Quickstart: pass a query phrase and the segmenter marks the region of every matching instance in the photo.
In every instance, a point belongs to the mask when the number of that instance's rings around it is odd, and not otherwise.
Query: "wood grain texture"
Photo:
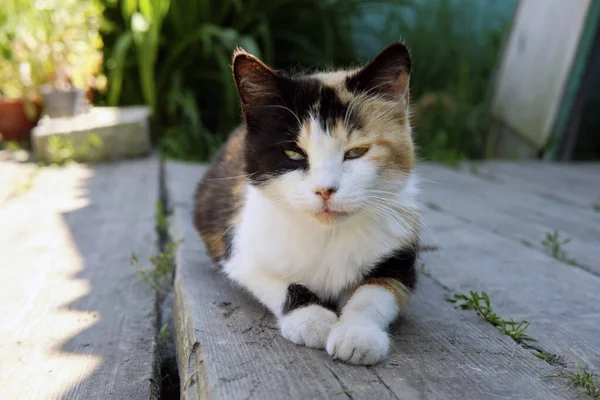
[[[424,220],[431,230],[425,234],[427,243],[436,243],[441,251],[424,255],[424,261],[436,280],[454,291],[464,293],[471,290],[488,292],[499,315],[531,321],[530,332],[539,340],[533,344],[551,353],[562,355],[569,362],[578,362],[600,369],[600,337],[597,330],[600,325],[600,277],[593,274],[600,272],[599,263],[600,249],[597,244],[577,237],[564,247],[573,258],[589,260],[589,271],[558,261],[547,254],[540,242],[544,233],[553,229],[569,232],[557,222],[558,210],[563,209],[566,217],[576,208],[579,216],[588,215],[587,226],[594,228],[594,212],[562,203],[553,199],[538,197],[533,204],[527,202],[538,195],[516,190],[506,175],[507,184],[494,181],[485,182],[464,172],[457,172],[428,165],[421,170],[425,179],[423,193],[424,201],[435,202],[442,210],[425,212]],[[531,244],[525,245],[519,241],[526,236]],[[525,210],[537,216],[529,219]],[[545,173],[552,173],[553,166]]]
[[[564,201],[559,201],[554,197],[541,193],[523,190],[504,182],[510,182],[509,176],[495,179],[491,179],[434,165],[425,165],[420,168],[420,173],[424,179],[421,200],[427,205],[435,205],[445,212],[514,241],[522,247],[526,243],[542,252],[546,251],[542,243],[548,233],[558,231],[561,238],[570,238],[571,242],[564,247],[569,256],[591,272],[600,275],[600,219],[600,213],[595,212],[591,205],[586,208]],[[593,179],[587,178],[588,187],[599,187]],[[424,233],[440,236],[433,229]],[[519,170],[515,170],[514,175],[520,174]],[[573,189],[572,193],[576,194],[580,192]],[[557,174],[549,170],[547,174]],[[549,183],[547,191],[552,190]],[[540,178],[531,177],[532,181]],[[558,188],[557,195],[562,191]]]
[[[74,165],[62,168],[49,167],[40,169],[28,191],[10,199],[0,207],[0,338],[0,399],[154,399],[156,394],[150,379],[155,377],[155,295],[150,288],[138,282],[134,268],[129,265],[130,254],[135,251],[141,261],[156,251],[154,206],[158,193],[158,159],[153,158],[89,167]]]
[[[529,193],[533,193],[555,202],[579,206],[588,211],[592,208],[593,204],[600,202],[600,163],[596,163],[556,165],[552,164],[527,161],[516,162],[500,161],[489,161],[487,162],[477,162],[469,163],[469,167],[463,169],[482,178],[486,178],[502,185]]]
[[[192,197],[194,189],[204,170],[201,165],[172,162],[166,164],[167,187],[173,209],[173,236],[185,239],[177,254],[176,301],[175,307],[178,353],[183,398],[188,399],[322,399],[488,399],[492,398],[555,399],[575,398],[576,394],[567,392],[561,381],[541,380],[540,376],[555,372],[550,365],[534,357],[530,351],[520,346],[472,312],[459,310],[445,300],[443,287],[427,276],[422,277],[415,296],[404,314],[392,328],[393,342],[391,356],[383,363],[373,367],[358,367],[332,361],[324,351],[297,346],[280,337],[273,318],[264,308],[238,288],[233,287],[210,261],[200,240],[192,225]],[[445,223],[452,227],[455,221],[450,215]],[[475,257],[471,267],[481,254],[468,253]]]

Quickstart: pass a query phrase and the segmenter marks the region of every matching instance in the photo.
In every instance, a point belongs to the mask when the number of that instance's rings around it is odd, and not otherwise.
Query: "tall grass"
[[[104,0],[106,4],[105,56],[110,88],[105,99],[109,105],[145,103],[152,106],[157,129],[156,136],[167,156],[193,160],[205,160],[211,157],[233,127],[240,122],[240,110],[230,68],[232,51],[239,45],[277,68],[326,68],[330,65],[345,66],[372,55],[388,43],[401,38],[409,45],[414,63],[411,81],[416,138],[422,158],[454,164],[465,158],[483,158],[489,122],[489,105],[493,75],[510,15],[478,14],[493,4],[492,0],[484,4],[479,0],[270,0]],[[513,10],[517,0],[495,0],[511,3]]]
[[[484,154],[489,122],[489,110],[493,78],[505,33],[510,21],[510,12],[503,17],[499,15],[483,15],[484,8],[479,0],[425,0],[412,7],[408,16],[406,10],[398,9],[391,13],[378,36],[385,41],[400,37],[410,46],[413,63],[413,72],[411,76],[411,94],[413,101],[415,136],[422,158],[454,165],[464,158],[482,158]],[[397,24],[398,20],[405,21],[402,25]],[[516,2],[512,1],[513,10]]]
[[[366,6],[391,3],[401,6],[410,0],[146,0],[105,0],[107,22],[104,36],[109,84],[105,100],[108,105],[145,103],[152,107],[160,143],[167,156],[195,160],[205,160],[210,157],[232,127],[240,122],[240,112],[230,67],[232,51],[239,46],[257,55],[277,68],[300,67],[325,67],[329,64],[346,65],[356,60],[356,50],[352,35],[358,28],[356,22]]]

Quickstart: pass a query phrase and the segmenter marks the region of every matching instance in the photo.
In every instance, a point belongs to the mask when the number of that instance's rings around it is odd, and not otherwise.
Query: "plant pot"
[[[87,102],[91,105],[93,105],[95,100],[95,94],[93,89],[89,88],[88,88],[85,93],[85,95]]]
[[[59,118],[77,115],[79,113],[85,94],[84,90],[77,89],[65,90],[67,91],[51,89],[53,90],[46,91],[42,93],[45,113],[49,118]]]
[[[30,132],[37,124],[40,117],[42,108],[39,102],[32,103],[34,114],[31,118],[28,118],[23,100],[7,100],[0,98],[0,134],[4,140],[11,141],[29,141],[30,137]]]

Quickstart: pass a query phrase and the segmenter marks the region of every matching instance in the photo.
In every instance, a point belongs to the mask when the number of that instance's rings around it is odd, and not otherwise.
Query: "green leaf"
[[[123,81],[125,65],[127,56],[132,45],[133,35],[128,31],[120,36],[115,43],[111,57],[114,63],[114,66],[109,75],[109,82],[107,100],[107,104],[114,107],[118,105]]]
[[[123,17],[126,21],[129,21],[132,15],[136,12],[137,8],[137,0],[121,0],[121,10]]]

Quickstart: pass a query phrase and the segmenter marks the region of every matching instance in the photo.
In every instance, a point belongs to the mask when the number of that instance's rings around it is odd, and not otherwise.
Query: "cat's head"
[[[382,212],[387,201],[401,191],[411,174],[415,157],[408,112],[411,62],[407,48],[402,43],[394,43],[385,49],[367,65],[359,69],[297,76],[284,74],[272,69],[253,56],[243,51],[236,51],[233,61],[234,78],[242,104],[247,131],[245,156],[250,183],[258,188],[268,197],[292,212],[304,213],[327,226],[360,212]]]

